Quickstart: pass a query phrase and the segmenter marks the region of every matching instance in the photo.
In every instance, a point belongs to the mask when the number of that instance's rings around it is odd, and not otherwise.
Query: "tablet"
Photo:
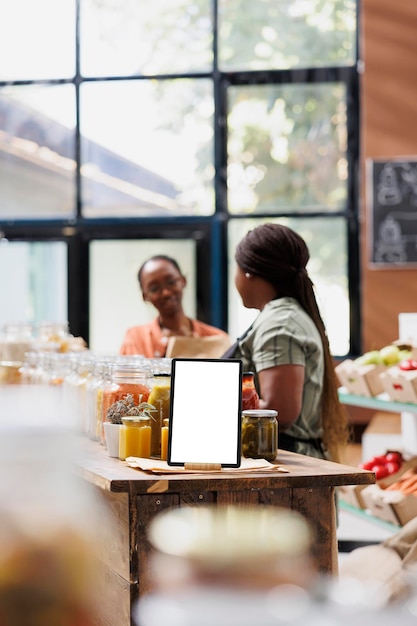
[[[169,424],[168,465],[204,464],[225,467],[239,467],[241,459],[241,406],[242,384],[242,362],[237,359],[196,359],[174,358],[172,362],[171,391]]]

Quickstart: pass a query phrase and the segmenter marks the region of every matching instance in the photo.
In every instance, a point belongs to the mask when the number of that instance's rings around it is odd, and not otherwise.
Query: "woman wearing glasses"
[[[186,280],[176,260],[165,255],[156,255],[144,262],[138,273],[138,279],[144,301],[151,303],[158,312],[158,316],[150,323],[129,328],[126,333],[119,354],[126,355],[140,354],[150,358],[157,358],[165,356],[169,338],[177,336],[194,337],[206,337],[216,335],[223,335],[228,338],[227,334],[220,329],[190,318],[185,315],[182,304],[183,291],[186,285]]]

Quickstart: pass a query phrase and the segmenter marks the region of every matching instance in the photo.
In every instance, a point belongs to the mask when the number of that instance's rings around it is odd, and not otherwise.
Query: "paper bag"
[[[214,335],[205,337],[191,337],[177,336],[169,338],[167,346],[166,357],[171,358],[179,357],[186,358],[220,358],[225,352],[231,344],[230,338],[226,335]]]

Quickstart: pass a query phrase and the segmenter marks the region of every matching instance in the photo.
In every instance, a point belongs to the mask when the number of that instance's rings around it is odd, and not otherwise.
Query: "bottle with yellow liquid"
[[[161,430],[165,419],[169,417],[171,388],[171,378],[170,374],[159,374],[154,374],[154,381],[148,399],[148,403],[154,406],[156,410],[152,415],[151,424],[152,431],[151,444],[151,456],[156,457],[161,457]]]
[[[151,433],[150,418],[145,416],[128,416],[122,418],[122,426],[120,426],[119,449],[119,459],[124,460],[131,456],[145,458],[150,458],[151,442]]]
[[[161,460],[165,460],[166,461],[168,457],[168,449],[169,427],[169,418],[165,418],[163,421],[163,425],[161,429]]]

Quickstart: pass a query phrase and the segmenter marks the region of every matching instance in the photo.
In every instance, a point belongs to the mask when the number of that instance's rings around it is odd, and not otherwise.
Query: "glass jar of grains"
[[[256,409],[242,411],[242,455],[247,458],[261,458],[271,462],[276,458],[278,445],[278,432],[277,411],[268,409]]]
[[[149,382],[149,373],[144,365],[134,359],[128,360],[118,360],[108,365],[103,386],[102,409],[102,422],[107,421],[108,419],[109,410],[114,408],[119,402],[122,406],[125,403],[136,406],[148,401],[150,391]],[[104,431],[102,427],[101,432],[101,442],[105,442]],[[126,414],[124,412],[119,416],[121,417]]]

